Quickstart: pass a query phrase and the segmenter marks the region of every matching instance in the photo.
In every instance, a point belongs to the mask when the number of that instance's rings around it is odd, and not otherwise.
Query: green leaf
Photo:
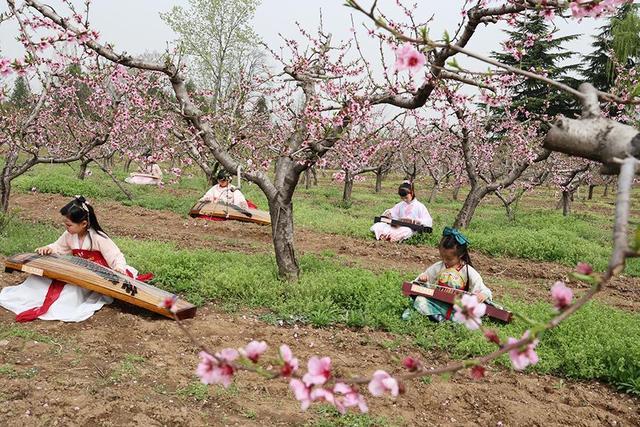
[[[577,280],[590,284],[594,284],[596,283],[596,279],[595,277],[590,275],[586,275],[574,272],[570,272],[570,276]]]
[[[421,27],[420,30],[420,37],[425,41],[429,39],[429,31],[428,27]]]
[[[453,58],[446,64],[453,68],[460,70],[462,70],[462,69],[457,62],[456,58],[455,57]]]
[[[444,42],[448,44],[450,43],[450,36],[448,32],[448,31],[445,30],[444,34],[443,35]]]

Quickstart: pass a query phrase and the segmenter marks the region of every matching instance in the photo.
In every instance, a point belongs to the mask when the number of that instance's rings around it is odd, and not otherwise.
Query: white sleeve
[[[428,278],[427,283],[431,285],[435,285],[437,280],[437,277],[440,272],[443,268],[443,263],[442,261],[438,261],[429,267],[422,273],[420,274],[426,274]]]
[[[392,219],[396,219],[396,220],[401,218],[401,214],[400,209],[402,205],[404,202],[400,202],[395,205],[394,206],[391,210],[391,213]]]
[[[200,198],[200,201],[213,201],[214,195],[215,187],[216,186],[212,187]]]
[[[110,238],[100,235],[96,233],[95,236],[98,249],[101,253],[109,265],[111,269],[125,270],[126,266],[126,261],[124,256],[120,250],[114,242]]]
[[[484,284],[483,280],[478,272],[473,267],[469,266],[465,266],[464,268],[468,268],[468,280],[470,284],[469,292],[474,293],[482,293],[488,300],[492,300],[492,293],[490,289]]]
[[[68,243],[69,234],[66,230],[55,242],[46,246],[52,249],[55,254],[62,255],[67,255],[72,253],[72,249]]]
[[[240,190],[236,189],[233,193],[234,193],[234,204],[244,208],[247,208],[247,204],[246,199]]]
[[[423,225],[428,227],[432,227],[433,221],[425,205],[421,203],[420,206],[418,221]]]

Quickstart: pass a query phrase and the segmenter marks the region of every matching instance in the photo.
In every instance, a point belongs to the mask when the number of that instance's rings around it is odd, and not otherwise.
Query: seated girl
[[[413,184],[405,180],[399,187],[397,192],[402,200],[391,209],[384,212],[382,216],[389,217],[393,219],[431,227],[433,221],[426,207],[416,199]],[[408,227],[399,227],[381,222],[377,222],[369,229],[375,233],[376,240],[387,240],[395,242],[401,241],[410,238],[416,231]]]
[[[58,320],[70,322],[80,322],[90,317],[104,305],[112,303],[112,298],[77,286],[38,276],[30,275],[22,284],[5,288],[0,291],[0,306],[17,314],[16,320],[20,322],[32,321],[38,318],[44,320]],[[117,246],[100,227],[92,206],[81,196],[77,196],[60,210],[66,230],[56,242],[35,250],[40,255],[54,254],[79,256],[133,277],[137,277],[137,270],[127,265],[124,256]]]
[[[138,172],[131,173],[129,177],[125,178],[125,182],[132,184],[145,185],[158,185],[162,183],[162,178],[163,174],[160,167],[157,163],[153,162],[153,163],[143,166],[139,168]]]
[[[210,188],[200,200],[201,201],[217,202],[219,201],[228,204],[232,204],[240,207],[244,209],[250,208],[255,208],[255,205],[249,205],[241,191],[232,185],[230,183],[230,176],[228,172],[222,169],[217,175],[217,184]]]
[[[480,302],[491,300],[492,294],[490,290],[484,283],[478,272],[473,268],[468,250],[468,240],[455,228],[445,227],[438,247],[441,259],[426,269],[423,273],[418,276],[417,281],[431,285],[435,285],[460,289],[475,294]],[[453,305],[420,296],[416,296],[412,306],[422,314],[428,316],[430,320],[437,322],[450,319],[453,309]],[[411,314],[411,308],[407,308],[402,316],[406,320]]]

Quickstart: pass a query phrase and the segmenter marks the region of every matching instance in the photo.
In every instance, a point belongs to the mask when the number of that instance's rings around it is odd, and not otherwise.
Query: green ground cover
[[[504,210],[495,199],[488,198],[480,207],[465,234],[470,238],[473,250],[496,256],[505,256],[561,263],[571,267],[580,261],[590,263],[599,271],[606,267],[611,246],[611,194],[606,198],[599,196],[595,200],[581,203],[572,215],[565,217],[557,210],[541,207],[549,204],[548,200],[554,197],[552,190],[542,188],[532,195],[525,196],[526,203],[521,201],[515,221],[507,221]],[[78,180],[74,168],[67,165],[41,165],[16,180],[14,186],[16,191],[26,192],[34,188],[41,192],[68,195],[82,194],[94,200],[113,199],[127,205],[134,205],[152,209],[169,210],[186,216],[189,209],[206,190],[206,182],[202,176],[188,173],[177,183],[160,188],[153,186],[127,186],[134,196],[134,201],[129,201],[108,178],[98,170],[85,180]],[[323,181],[320,186],[309,189],[299,188],[294,200],[294,219],[296,226],[324,232],[366,239],[372,238],[368,230],[374,217],[398,201],[395,195],[395,182],[387,182],[383,192],[377,194],[370,190],[372,183],[359,184],[354,188],[353,202],[349,208],[342,207],[341,200],[342,189],[339,184]],[[407,244],[435,245],[443,227],[453,222],[462,202],[450,200],[448,193],[436,198],[428,207],[434,219],[434,234],[412,238]],[[257,186],[246,183],[241,190],[264,210],[267,206],[266,200]],[[626,274],[640,277],[640,259],[630,260]],[[123,180],[126,174],[119,170],[116,175]],[[632,229],[638,226],[637,220],[631,220]],[[418,184],[428,188],[427,182]]]
[[[389,271],[377,274],[360,268],[345,267],[332,255],[309,255],[301,257],[300,262],[304,273],[298,283],[290,284],[277,279],[274,259],[268,254],[219,253],[207,250],[181,250],[171,244],[122,238],[115,238],[130,263],[143,271],[152,271],[157,275],[154,284],[180,294],[198,304],[214,301],[229,312],[245,307],[260,310],[264,321],[276,323],[301,323],[321,327],[331,325],[372,328],[410,336],[420,347],[445,351],[457,358],[479,355],[493,349],[480,334],[470,332],[460,325],[449,323],[435,325],[420,316],[415,316],[408,321],[401,320],[400,315],[410,302],[398,292],[398,284],[415,276],[416,272],[401,273]],[[612,383],[629,392],[640,393],[640,315],[628,313],[597,303],[591,303],[557,328],[546,333],[537,349],[542,361],[532,369],[542,373],[552,373],[573,378],[598,379]],[[0,253],[7,255],[29,251],[45,242],[53,241],[61,232],[47,225],[26,223],[14,218],[6,222],[0,234]],[[501,301],[531,319],[542,321],[552,315],[552,309],[546,300],[534,304],[511,300]],[[493,324],[502,338],[520,336],[528,326],[520,320],[508,325]],[[508,365],[508,360],[504,357],[496,363]]]

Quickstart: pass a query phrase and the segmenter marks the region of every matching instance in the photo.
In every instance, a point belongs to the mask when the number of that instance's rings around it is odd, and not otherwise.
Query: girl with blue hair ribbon
[[[482,278],[472,265],[468,250],[469,241],[458,229],[446,226],[438,247],[441,259],[426,269],[416,280],[431,286],[440,286],[463,290],[476,295],[479,302],[492,299],[491,290],[484,284]],[[430,320],[437,322],[450,319],[453,309],[452,305],[421,296],[416,296],[412,305],[419,313],[428,316]],[[407,308],[401,317],[406,320],[411,314],[411,308]]]

